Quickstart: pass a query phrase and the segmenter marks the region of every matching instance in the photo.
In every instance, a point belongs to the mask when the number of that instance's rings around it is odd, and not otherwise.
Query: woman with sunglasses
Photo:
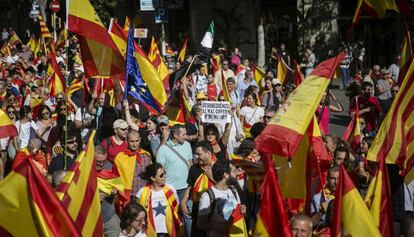
[[[51,109],[46,105],[42,105],[39,110],[37,125],[39,127],[38,132],[40,134],[39,138],[42,140],[42,144],[46,145],[51,129],[56,125],[51,116]]]
[[[220,137],[218,128],[217,128],[215,124],[206,124],[203,128],[202,125],[199,129],[199,131],[200,137],[204,137],[204,140],[206,140],[210,142],[213,148],[214,153],[217,159],[220,160],[228,158],[227,153],[227,145],[229,142],[230,131],[232,126],[233,119],[232,117],[231,123],[226,124],[224,132],[222,136]]]
[[[143,207],[137,203],[133,202],[132,202],[125,206],[125,207],[122,213],[121,218],[121,222],[120,224],[122,229],[121,233],[119,233],[118,237],[146,237],[145,230],[146,227],[147,213]]]
[[[14,106],[12,105],[7,105],[5,110],[10,120],[14,123],[16,122],[18,118],[16,112],[17,112]]]
[[[182,225],[178,211],[179,206],[178,203],[178,197],[174,188],[166,183],[166,178],[165,171],[161,164],[157,163],[150,164],[152,165],[147,166],[145,172],[141,174],[141,177],[147,181],[148,185],[140,189],[137,194],[138,203],[144,207],[148,213],[148,227],[146,232],[147,236],[155,236],[159,237],[164,236],[176,236]]]

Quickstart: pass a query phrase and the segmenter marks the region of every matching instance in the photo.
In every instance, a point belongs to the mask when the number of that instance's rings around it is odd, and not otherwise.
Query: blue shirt
[[[243,99],[244,98],[244,94],[246,90],[250,85],[254,85],[254,86],[258,87],[258,86],[255,80],[253,79],[252,81],[247,83],[245,80],[240,80],[238,81],[237,90],[239,97],[239,98]]]
[[[187,188],[187,179],[189,171],[189,162],[193,159],[192,152],[190,143],[186,141],[182,144],[176,144],[170,140],[168,140],[167,143],[171,148],[166,145],[165,144],[159,147],[158,153],[156,157],[156,161],[161,164],[164,168],[166,172],[166,183],[170,184],[177,190],[183,189]],[[172,148],[180,154],[182,158],[186,160],[187,164],[183,163],[185,162],[171,149]]]

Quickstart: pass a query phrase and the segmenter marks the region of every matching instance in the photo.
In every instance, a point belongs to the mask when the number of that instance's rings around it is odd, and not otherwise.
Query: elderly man
[[[312,226],[313,228],[312,219],[306,215],[300,214],[292,217],[290,221],[290,224],[293,236],[296,237],[311,237],[312,235]]]

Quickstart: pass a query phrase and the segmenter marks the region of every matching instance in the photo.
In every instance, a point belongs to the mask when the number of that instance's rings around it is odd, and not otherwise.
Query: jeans
[[[185,230],[186,236],[191,236],[191,230],[192,220],[191,216],[186,216],[185,214],[181,213],[181,216],[180,214]],[[187,189],[179,189],[181,190],[177,190],[177,194],[179,198],[179,201],[181,201],[186,190]],[[187,205],[188,210],[191,212],[192,204],[192,200],[188,200]]]
[[[349,81],[349,68],[342,68],[341,66],[340,71],[341,69],[342,79],[342,84],[343,88],[345,88]]]

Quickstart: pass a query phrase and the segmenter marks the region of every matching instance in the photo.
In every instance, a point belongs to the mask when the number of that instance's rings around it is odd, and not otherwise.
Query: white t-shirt
[[[166,222],[166,210],[167,206],[166,202],[166,198],[163,190],[156,191],[152,190],[151,189],[152,194],[151,195],[151,201],[154,224],[154,225],[156,233],[168,233]],[[165,185],[172,190],[177,201],[179,200],[176,191],[171,185],[167,184]],[[141,188],[136,195],[138,199],[141,197],[142,192],[143,188]]]
[[[218,189],[214,186],[211,187],[215,197],[215,199],[219,199],[219,198],[228,200],[230,202],[234,205],[234,210],[239,202],[240,204],[239,198],[237,192],[236,193],[236,197],[234,196],[233,191],[229,188],[225,191],[220,190]],[[199,204],[199,215],[203,215],[208,214],[211,212],[210,205],[211,201],[208,193],[204,192],[201,197]]]
[[[32,127],[34,131],[38,131],[38,125],[33,121],[27,122],[23,124],[21,124],[21,121],[17,121],[15,125],[18,131],[20,143],[20,147],[21,149],[27,147],[30,137],[30,131]]]
[[[140,232],[135,235],[132,237],[146,237],[148,236],[144,233],[146,232]],[[131,237],[127,235],[121,232],[122,233],[119,233],[118,237]]]
[[[243,106],[240,111],[240,115],[244,116],[244,122],[250,125],[253,125],[258,122],[260,122],[260,118],[264,116],[264,109],[259,106],[258,106],[255,108],[254,109],[248,106]]]
[[[80,121],[93,120],[94,118],[94,116],[89,114],[86,109],[79,108],[81,107],[77,108],[74,120]],[[88,134],[89,130],[88,128],[84,128],[81,132],[81,133],[82,138],[86,138],[84,137]],[[82,112],[83,109],[83,113]]]

